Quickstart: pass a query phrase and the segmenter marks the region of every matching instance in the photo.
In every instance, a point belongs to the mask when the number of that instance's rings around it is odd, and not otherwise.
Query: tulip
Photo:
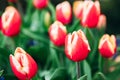
[[[104,34],[100,40],[99,44],[99,48],[98,46],[100,54],[104,57],[107,58],[109,58],[113,56],[116,52],[116,39],[114,35],[109,36],[108,34]]]
[[[46,11],[48,12],[45,12],[44,17],[45,15],[44,20],[44,25],[47,31],[48,31],[48,27],[50,26],[51,22],[51,17],[50,12]]]
[[[35,8],[39,9],[43,9],[43,8],[47,7],[48,4],[48,0],[33,0],[33,4]]]
[[[82,30],[76,31],[78,32],[74,31],[72,34],[68,34],[66,37],[65,42],[65,53],[68,58],[73,61],[78,62],[83,60],[87,58],[88,54],[90,51],[90,47],[87,39],[85,35]]]
[[[73,4],[73,12],[76,18],[80,19],[81,21],[82,17],[83,7],[84,1],[75,1]]]
[[[102,13],[99,17],[99,20],[97,26],[98,29],[105,28],[106,26],[106,16],[103,14]]]
[[[71,22],[72,16],[72,11],[70,3],[67,1],[63,1],[65,2],[59,3],[56,7],[56,20],[57,20],[63,23],[63,24],[67,24]]]
[[[2,27],[2,21],[0,16],[0,31]]]
[[[16,2],[16,0],[8,0],[8,2]]]
[[[82,26],[91,28],[95,28],[97,25],[99,19],[100,11],[100,7],[99,2],[87,1],[84,2],[82,17],[81,22]]]
[[[66,27],[60,22],[59,21],[55,21],[51,26],[50,24],[49,31],[50,40],[55,44],[53,45],[60,46],[64,45],[65,41],[65,36],[66,38],[67,32]]]
[[[14,56],[10,54],[9,59],[10,59],[10,63],[12,70],[16,76],[19,80],[29,80],[33,77],[34,77],[37,72],[37,68],[38,70],[36,62],[34,60],[29,54],[25,52],[22,48],[18,47],[19,48],[16,48],[14,55]]]
[[[20,13],[16,10],[18,9],[13,8],[15,7],[9,6],[5,9],[5,11],[2,15],[2,33],[7,36],[13,36],[17,35],[20,31],[21,22],[21,18]]]

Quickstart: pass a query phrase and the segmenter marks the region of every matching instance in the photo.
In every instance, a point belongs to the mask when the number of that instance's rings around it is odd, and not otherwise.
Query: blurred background
[[[111,34],[117,34],[115,35],[120,34],[120,0],[99,0],[100,2],[101,9],[102,13],[104,13],[107,17],[107,24],[106,33]],[[8,4],[7,0],[0,0],[0,15],[1,15],[5,8],[9,3]],[[59,3],[65,0],[50,0],[53,5],[54,3],[54,7],[55,6]],[[21,4],[24,8],[23,8],[25,12],[25,9],[26,5],[25,0],[19,0]],[[71,4],[72,6],[73,1],[76,1],[74,0],[68,0]]]

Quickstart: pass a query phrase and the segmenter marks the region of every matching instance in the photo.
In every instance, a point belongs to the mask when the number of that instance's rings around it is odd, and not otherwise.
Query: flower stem
[[[22,17],[23,17],[24,14],[23,11],[21,3],[20,4],[19,0],[16,1],[16,2],[18,9],[19,10]]]
[[[77,79],[79,79],[81,74],[80,71],[80,62],[76,62],[76,69],[77,75]]]
[[[3,36],[3,41],[2,39],[1,47],[4,48],[6,43],[7,37],[5,36]]]

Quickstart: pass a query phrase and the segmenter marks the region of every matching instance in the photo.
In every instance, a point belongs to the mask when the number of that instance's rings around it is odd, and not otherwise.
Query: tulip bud
[[[49,28],[49,33],[50,39],[56,46],[60,46],[64,45],[65,41],[65,39],[67,32],[66,28],[61,22],[57,21],[55,21]]]
[[[73,61],[78,62],[83,60],[87,58],[85,57],[87,57],[89,52],[90,52],[90,47],[87,39],[85,35],[82,30],[76,31],[78,32],[74,31],[72,34],[68,34],[65,40],[65,53],[68,58]]]
[[[38,9],[42,9],[46,7],[47,7],[48,3],[48,0],[33,0],[33,5],[36,6],[34,7]]]
[[[99,2],[94,3],[93,1],[85,1],[84,3],[82,17],[81,22],[82,26],[91,28],[95,28],[97,25],[100,13],[100,8],[99,10],[100,6],[99,8]]]
[[[104,57],[107,58],[109,58],[113,56],[116,52],[116,39],[114,35],[109,36],[108,34],[104,34],[100,40],[99,44],[99,48],[98,46],[100,54]]]
[[[17,48],[16,49],[14,55],[15,56],[11,55],[9,56],[10,62],[10,63],[12,70],[18,79],[19,78],[21,80],[29,80],[33,77],[34,77],[37,72],[37,68],[38,70],[37,65],[33,58],[21,48],[19,47]]]
[[[67,1],[65,1],[61,3],[56,6],[56,19],[64,24],[67,24],[71,22],[72,15],[72,11],[70,3]]]
[[[51,22],[51,17],[50,12],[46,11],[44,15],[44,25],[46,30],[48,31],[48,27],[50,26]]]
[[[2,15],[2,31],[4,35],[9,36],[13,36],[17,35],[20,31],[21,21],[21,17],[19,13],[14,7],[10,6],[8,6],[5,10],[5,11]]]
[[[97,26],[98,29],[105,28],[106,26],[106,16],[103,14],[102,13],[99,17],[99,20]]]
[[[75,1],[73,4],[73,12],[76,17],[77,18],[81,20],[82,17],[83,7],[84,2],[82,1]]]

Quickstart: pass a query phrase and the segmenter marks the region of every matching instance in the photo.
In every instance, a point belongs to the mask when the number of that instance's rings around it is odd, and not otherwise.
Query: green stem
[[[70,26],[69,32],[71,32],[75,30],[77,28],[75,27],[79,27],[76,25],[80,24],[80,20],[77,19],[71,27]]]
[[[99,71],[102,72],[103,70],[103,63],[102,60],[103,62],[102,58],[103,59],[101,55],[99,53],[99,65],[98,63]]]
[[[52,20],[55,21],[56,17],[55,16],[55,9],[53,5],[49,2],[48,7],[51,12],[52,16]]]
[[[81,72],[80,67],[80,62],[76,62],[76,69],[77,75],[77,79],[79,79],[81,75],[80,70]]]
[[[6,44],[7,37],[5,36],[3,36],[3,41],[2,39],[1,47],[4,48]]]
[[[26,12],[25,19],[24,17],[25,22],[28,22],[29,21],[32,14],[31,11],[33,7],[32,6],[32,0],[28,0],[28,3]]]
[[[19,10],[22,17],[23,17],[24,14],[23,11],[21,3],[20,4],[19,0],[16,1],[16,2],[18,9]]]

